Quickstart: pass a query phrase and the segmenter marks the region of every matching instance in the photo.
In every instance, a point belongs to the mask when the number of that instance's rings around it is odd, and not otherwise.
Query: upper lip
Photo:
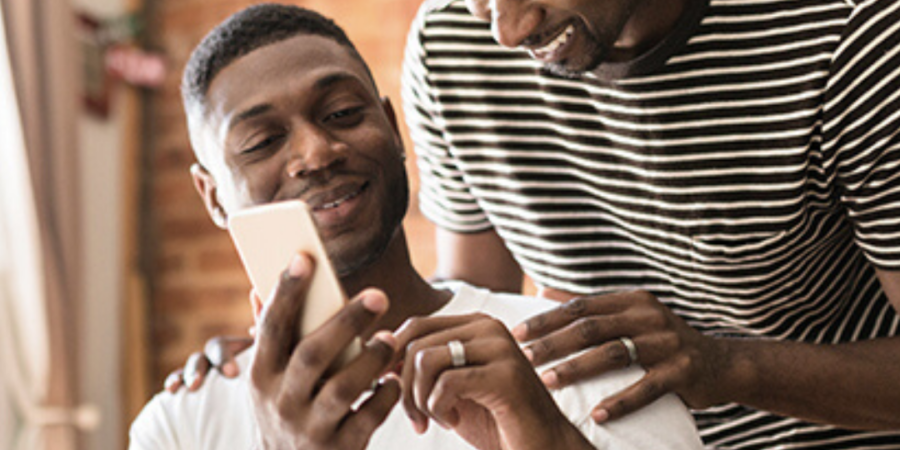
[[[314,188],[300,197],[306,203],[314,210],[320,209],[330,204],[356,195],[365,189],[368,184],[367,181],[355,181],[350,181],[342,182],[332,187]]]

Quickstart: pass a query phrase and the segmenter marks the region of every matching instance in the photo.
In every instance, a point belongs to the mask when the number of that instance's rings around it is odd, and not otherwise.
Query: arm
[[[817,346],[804,344],[736,342],[732,343],[736,353],[751,370],[753,375],[745,380],[746,390],[739,384],[728,390],[739,394],[734,400],[761,409],[818,422],[830,423],[849,428],[876,429],[897,429],[900,425],[900,392],[895,388],[900,375],[900,338],[893,337],[831,346]],[[895,309],[900,311],[900,272],[877,270],[878,276],[884,290]]]
[[[639,382],[596,406],[594,420],[602,421],[618,418],[650,403],[667,392],[677,392],[690,407],[703,408],[728,402],[734,402],[792,417],[854,429],[895,429],[900,427],[900,392],[895,387],[900,374],[900,338],[896,337],[834,345],[818,345],[783,341],[722,339],[705,336],[691,328],[648,293],[634,292],[574,300],[555,310],[528,320],[513,331],[520,340],[538,339],[526,349],[534,364],[542,364],[581,348],[596,346],[583,355],[553,367],[543,375],[544,382],[553,387],[567,385],[596,374],[630,365],[628,353],[617,337],[631,336],[637,346],[639,359],[648,372]],[[900,305],[900,272],[879,271],[879,276],[895,309]]]
[[[521,292],[523,277],[522,271],[501,239],[493,229],[477,233],[457,233],[438,227],[436,232],[437,246],[437,269],[435,278],[442,279],[462,280],[474,285],[488,288],[496,292]]]

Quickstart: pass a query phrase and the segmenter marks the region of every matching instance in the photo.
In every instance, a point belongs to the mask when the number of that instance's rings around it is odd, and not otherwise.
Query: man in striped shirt
[[[674,390],[693,408],[707,446],[724,449],[899,448],[900,422],[900,318],[900,3],[884,0],[442,0],[425,2],[410,32],[404,71],[405,108],[420,166],[422,211],[438,225],[439,276],[508,291],[519,290],[524,271],[547,296],[572,300],[552,312],[528,320],[515,330],[536,365],[585,349],[585,353],[544,373],[544,382],[554,388],[639,361],[648,372],[636,385],[595,406],[594,419],[601,422],[617,419]]]

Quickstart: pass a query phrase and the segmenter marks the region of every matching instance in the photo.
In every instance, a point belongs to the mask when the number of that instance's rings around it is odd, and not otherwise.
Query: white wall
[[[87,436],[86,448],[93,450],[110,450],[124,448],[123,435],[128,424],[122,423],[120,369],[123,278],[122,246],[123,164],[123,134],[124,124],[117,114],[121,114],[121,106],[114,104],[109,119],[102,120],[85,115],[79,122],[80,163],[82,186],[83,222],[82,226],[86,273],[83,296],[85,307],[82,319],[80,387],[83,400],[99,407],[102,413],[102,421],[99,429]],[[74,7],[101,17],[117,17],[125,11],[125,0],[73,0]]]

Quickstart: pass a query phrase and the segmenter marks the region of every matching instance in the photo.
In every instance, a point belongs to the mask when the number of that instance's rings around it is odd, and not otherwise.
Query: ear
[[[195,188],[203,201],[208,213],[215,224],[222,229],[227,229],[227,215],[224,208],[219,202],[217,196],[217,188],[215,180],[209,172],[198,163],[193,163],[190,169]]]
[[[404,161],[406,158],[403,145],[402,138],[400,134],[396,115],[390,97],[384,96],[381,99],[382,108],[389,122],[394,133],[398,146],[401,150],[401,156]]]
[[[395,134],[399,137],[399,129],[397,120],[394,108],[391,101],[389,97],[385,96],[380,98],[383,110],[387,117]]]
[[[258,323],[263,307],[263,302],[257,293],[255,289],[252,289],[249,298],[250,303],[253,313],[255,322]]]

